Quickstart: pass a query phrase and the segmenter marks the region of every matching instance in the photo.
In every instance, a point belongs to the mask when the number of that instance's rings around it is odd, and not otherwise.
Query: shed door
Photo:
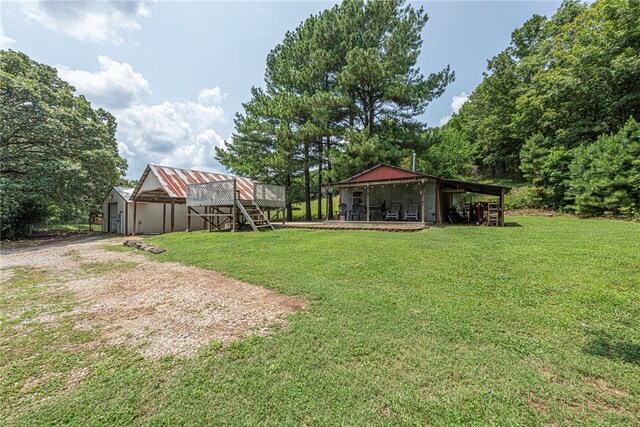
[[[109,232],[112,233],[117,233],[118,231],[118,218],[117,203],[110,203],[109,206]]]

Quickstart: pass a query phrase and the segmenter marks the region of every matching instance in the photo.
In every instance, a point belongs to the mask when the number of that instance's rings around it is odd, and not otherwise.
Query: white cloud
[[[73,70],[63,66],[58,67],[60,77],[73,85],[79,93],[84,95],[92,102],[98,105],[110,108],[124,108],[152,94],[149,82],[141,74],[137,72],[127,63],[120,63],[106,56],[98,56],[98,61],[100,65],[100,70],[96,72],[81,70]]]
[[[18,42],[16,40],[10,37],[4,32],[4,28],[0,25],[0,48],[5,48],[9,46],[10,45],[15,44]]]
[[[469,95],[464,92],[463,92],[459,95],[457,95],[453,96],[452,100],[451,105],[452,112],[457,114],[464,103],[468,100],[469,96]]]
[[[469,99],[469,95],[463,92],[459,95],[454,95],[451,102],[450,106],[451,110],[451,114],[444,116],[440,119],[439,124],[441,126],[445,125],[452,117],[453,114],[457,114],[461,108],[464,103]]]
[[[215,159],[215,147],[224,147],[224,141],[214,129],[219,124],[227,120],[221,107],[190,101],[177,101],[151,105],[135,105],[115,112],[118,123],[118,137],[120,154],[129,160],[128,176],[133,177],[139,176],[148,162],[179,167],[218,171],[223,171],[222,167]]]
[[[215,159],[215,147],[225,147],[225,142],[214,129],[227,120],[224,110],[218,105],[227,95],[218,87],[204,88],[198,92],[197,101],[185,100],[148,105],[140,103],[142,99],[152,93],[149,82],[128,64],[118,62],[106,56],[99,56],[100,71],[94,72],[79,70],[73,70],[63,66],[58,67],[60,76],[75,86],[79,93],[83,94],[91,101],[98,105],[108,107],[118,122],[117,135],[119,154],[128,160],[129,166],[127,176],[131,178],[139,177],[147,163],[152,163],[214,171],[225,170]]]
[[[440,119],[439,124],[441,126],[445,125],[451,118],[453,116],[449,115],[446,115],[448,116],[444,116]]]
[[[22,1],[22,9],[27,16],[46,27],[57,32],[65,34],[82,41],[107,42],[118,44],[123,42],[122,33],[129,33],[140,29],[139,19],[150,15],[149,1],[145,0],[131,1],[52,1],[41,0],[37,1]]]
[[[217,86],[212,88],[205,88],[200,91],[198,95],[198,99],[201,103],[210,105],[213,104],[218,104],[226,98],[227,94],[222,92],[220,88]]]

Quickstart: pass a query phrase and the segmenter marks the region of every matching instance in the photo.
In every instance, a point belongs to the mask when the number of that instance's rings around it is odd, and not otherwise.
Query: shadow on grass
[[[607,358],[616,361],[622,361],[640,366],[640,344],[635,343],[623,340],[619,340],[604,332],[595,332],[592,341],[585,347],[584,351],[588,354]]]
[[[505,227],[523,227],[522,225],[516,222],[505,222]]]

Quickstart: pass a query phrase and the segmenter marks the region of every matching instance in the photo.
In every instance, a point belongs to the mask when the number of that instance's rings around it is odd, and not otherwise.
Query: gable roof
[[[399,180],[405,182],[422,181],[426,178],[433,180],[441,184],[444,188],[455,189],[463,189],[470,192],[493,195],[507,194],[511,189],[511,187],[493,184],[487,184],[478,182],[447,179],[405,169],[382,163],[380,163],[343,181],[331,183],[333,185],[354,186],[353,184],[370,182],[391,181],[395,181]]]
[[[142,193],[141,188],[149,174],[153,174],[162,186],[161,190],[165,192],[168,197],[174,199],[186,199],[186,193],[187,185],[201,183],[230,180],[236,180],[236,187],[240,192],[240,199],[249,200],[253,199],[253,181],[247,178],[230,175],[200,171],[158,165],[148,164],[141,178],[132,193],[131,197],[135,197]]]
[[[433,178],[436,177],[417,172],[382,163],[376,165],[345,180],[341,183],[350,183],[389,180],[426,177]]]
[[[134,188],[120,187],[113,187],[116,192],[126,201],[130,201]]]

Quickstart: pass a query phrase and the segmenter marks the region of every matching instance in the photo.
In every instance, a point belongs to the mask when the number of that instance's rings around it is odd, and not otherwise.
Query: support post
[[[500,226],[504,226],[504,190],[501,190],[501,192],[499,202],[499,224]]]
[[[133,204],[133,230],[132,235],[134,236],[136,235],[137,227],[137,201],[134,197]]]
[[[174,232],[175,218],[175,201],[176,200],[172,199],[171,204],[171,227],[170,229],[172,233]]]
[[[125,214],[124,216],[125,220],[124,233],[126,237],[128,234],[128,212],[129,206],[128,201],[125,201]]]
[[[425,223],[425,194],[424,190],[425,188],[424,184],[422,184],[420,190],[420,195],[421,215],[421,219],[422,223]]]
[[[191,226],[191,216],[190,214],[192,209],[189,205],[187,208],[187,230],[185,231],[190,232],[191,230],[190,231]]]
[[[233,190],[234,198],[232,208],[232,232],[236,232],[237,214],[237,206],[236,204],[238,199],[237,183],[235,179],[233,181]]]
[[[371,221],[370,220],[370,199],[369,195],[370,191],[369,185],[367,185],[366,190],[366,208],[367,222]]]
[[[163,215],[162,230],[162,234],[165,234],[166,232],[166,202],[163,202]]]
[[[236,230],[237,208],[234,202],[234,204],[232,207],[232,232],[235,232]]]

